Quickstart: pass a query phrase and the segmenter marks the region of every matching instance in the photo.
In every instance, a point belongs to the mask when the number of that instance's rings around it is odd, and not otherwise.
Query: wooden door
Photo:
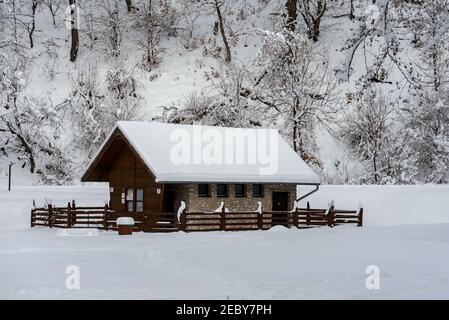
[[[272,211],[288,211],[288,203],[289,193],[287,192],[273,192],[272,199]]]
[[[273,213],[273,215],[272,226],[277,225],[282,225],[288,227],[289,227],[288,220],[288,205],[289,193],[287,192],[273,192],[272,201],[272,211],[277,211],[280,213]]]
[[[164,209],[163,211],[167,213],[174,213],[175,211],[175,205],[174,200],[175,202],[175,195],[174,191],[166,191],[164,192],[163,208]]]

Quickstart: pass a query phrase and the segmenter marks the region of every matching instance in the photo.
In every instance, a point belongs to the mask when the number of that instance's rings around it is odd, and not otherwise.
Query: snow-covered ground
[[[337,207],[357,206],[359,200],[364,202],[367,226],[361,228],[346,226],[301,230],[278,227],[269,231],[153,234],[139,233],[129,237],[120,237],[114,232],[100,232],[98,236],[62,235],[56,230],[29,227],[29,209],[33,198],[39,205],[46,199],[61,205],[74,198],[79,205],[98,205],[108,198],[107,187],[17,187],[10,193],[3,190],[0,194],[0,298],[111,298],[130,299],[163,298],[186,299],[196,298],[231,299],[276,299],[355,298],[359,299],[400,298],[449,298],[449,210],[446,205],[449,186],[382,187],[366,186],[325,186],[310,199],[312,206],[324,205],[334,197]],[[366,267],[376,265],[380,270],[380,290],[368,290],[365,285]],[[78,266],[80,271],[80,290],[66,290],[66,268],[71,265]]]

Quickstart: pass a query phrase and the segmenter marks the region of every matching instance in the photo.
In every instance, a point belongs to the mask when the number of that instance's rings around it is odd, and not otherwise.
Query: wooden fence
[[[359,211],[351,210],[338,210],[331,207],[328,209],[321,209],[299,208],[292,212],[281,212],[277,211],[260,213],[256,212],[227,212],[223,211],[218,213],[190,212],[184,211],[180,217],[180,224],[179,229],[186,232],[205,231],[223,231],[266,230],[277,225],[282,225],[287,227],[308,228],[319,226],[327,226],[332,227],[343,224],[355,224],[361,227],[363,224],[363,207]]]
[[[180,230],[180,225],[176,213],[151,213],[147,215],[145,223],[145,232],[174,232]]]
[[[112,210],[106,205],[103,207],[76,207],[73,200],[72,203],[68,203],[67,207],[56,207],[49,205],[45,208],[35,208],[31,210],[31,227],[38,226],[43,226],[53,228],[94,228],[108,230],[117,230],[116,220],[120,217],[130,216],[130,214],[125,212],[116,212]],[[135,221],[135,231],[143,231],[143,227],[144,217],[143,213],[131,213]]]
[[[179,221],[177,215],[173,213],[165,213],[149,214],[145,217],[144,213],[138,213],[116,212],[110,209],[107,205],[103,207],[76,207],[74,201],[65,207],[54,207],[50,205],[46,208],[36,208],[31,210],[31,227],[38,226],[44,226],[52,228],[95,228],[107,230],[117,230],[116,219],[120,217],[131,216],[135,221],[135,231],[159,232],[172,232],[181,230],[187,232],[210,231],[233,231],[256,230],[267,230],[276,225],[282,225],[287,227],[308,228],[319,226],[327,226],[332,227],[343,224],[354,224],[358,226],[363,226],[363,207],[359,211],[351,210],[337,210],[332,206],[328,209],[310,209],[309,204],[307,208],[298,208],[292,212],[267,211],[262,213],[254,212],[220,212],[216,213],[198,212],[189,212],[185,210],[181,213]]]

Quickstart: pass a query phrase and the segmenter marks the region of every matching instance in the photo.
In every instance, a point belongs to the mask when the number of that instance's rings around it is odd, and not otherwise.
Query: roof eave
[[[228,184],[238,183],[259,184],[291,184],[309,186],[316,186],[322,184],[319,182],[303,182],[293,181],[275,180],[271,181],[267,180],[268,181],[245,180],[225,180],[227,181],[217,179],[217,180],[212,179],[210,180],[185,180],[163,179],[156,179],[156,182],[164,184],[196,184],[200,183],[209,184],[223,183]]]

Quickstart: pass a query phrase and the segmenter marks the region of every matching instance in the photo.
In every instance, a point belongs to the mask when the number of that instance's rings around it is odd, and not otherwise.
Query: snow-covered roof
[[[93,158],[86,171],[92,166],[101,151],[114,132],[118,129],[138,154],[153,174],[159,183],[191,182],[256,183],[284,183],[307,184],[319,184],[320,180],[317,174],[310,168],[275,130],[265,129],[247,129],[189,125],[169,124],[154,122],[132,121],[119,121],[104,144]]]

